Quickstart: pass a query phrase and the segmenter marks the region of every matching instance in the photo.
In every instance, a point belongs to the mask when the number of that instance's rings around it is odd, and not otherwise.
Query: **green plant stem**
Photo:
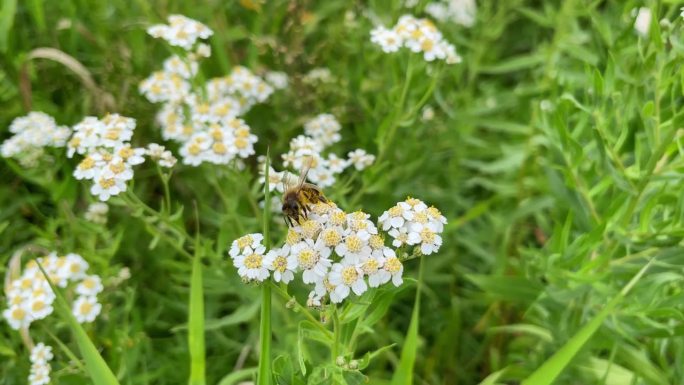
[[[387,148],[391,146],[392,142],[401,119],[401,113],[404,107],[409,88],[413,75],[413,55],[410,55],[408,61],[404,83],[398,102],[395,104],[394,108],[392,121],[388,129],[387,134],[381,144],[380,150],[377,159],[377,163],[379,164],[381,160],[385,158]]]
[[[277,285],[272,284],[275,293],[281,296],[285,302],[294,303],[297,310],[307,318],[314,325],[322,332],[327,336],[333,338],[333,333],[322,325],[320,321],[310,313],[308,309],[295,300],[282,288]]]
[[[333,320],[334,342],[333,347],[331,353],[331,359],[333,364],[335,364],[338,356],[340,355],[340,350],[339,352],[340,347],[341,335],[341,326],[336,305],[333,309]]]
[[[260,356],[259,360],[257,381],[258,385],[270,385],[272,376],[271,373],[271,339],[272,335],[271,324],[271,286],[270,281],[262,284],[262,296],[260,326]],[[269,229],[270,219],[270,195],[269,183],[264,183],[264,198],[265,200],[263,218],[263,227],[264,245],[268,251],[270,248],[270,233]],[[268,181],[270,164],[269,151],[267,149],[266,160],[264,165],[264,169],[265,180]]]
[[[171,213],[172,210],[171,205],[170,192],[169,185],[169,175],[164,174],[161,169],[162,168],[157,164],[157,171],[159,176],[162,183],[164,194],[164,204],[162,208],[162,213]]]

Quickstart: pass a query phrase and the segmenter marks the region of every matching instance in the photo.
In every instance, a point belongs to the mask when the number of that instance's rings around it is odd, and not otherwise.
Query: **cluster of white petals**
[[[9,127],[9,131],[15,134],[3,142],[0,148],[0,155],[6,158],[15,157],[23,160],[30,159],[27,165],[34,165],[34,161],[42,155],[44,147],[64,147],[68,139],[71,134],[71,130],[65,126],[58,126],[54,118],[44,113],[34,111],[25,116],[14,119]]]
[[[292,170],[302,170],[306,165],[310,167],[306,179],[322,188],[333,185],[336,180],[336,176],[352,165],[358,170],[363,170],[374,162],[375,156],[367,153],[364,149],[359,149],[349,152],[347,158],[342,158],[333,153],[325,154],[330,146],[340,141],[341,137],[340,133],[341,125],[332,114],[321,114],[305,122],[304,127],[305,135],[299,135],[290,141],[288,153],[282,154],[283,166]],[[278,171],[272,168],[269,171],[269,183],[270,189],[282,192],[290,185],[296,181],[296,175],[286,171]],[[262,174],[261,182],[265,184],[265,179]]]
[[[74,133],[67,145],[67,156],[71,157],[76,153],[84,155],[73,174],[76,179],[93,181],[90,191],[102,201],[106,201],[111,197],[126,191],[127,187],[126,182],[133,178],[133,166],[144,163],[145,148],[133,148],[129,142],[132,137],[136,124],[135,119],[122,116],[118,114],[109,114],[101,119],[94,117],[87,117],[73,127]]]
[[[29,385],[47,385],[50,381],[50,377],[51,367],[49,362],[53,359],[52,347],[48,346],[41,342],[37,344],[31,349],[30,356],[31,367],[28,379]]]
[[[466,27],[471,27],[475,24],[477,11],[477,6],[475,0],[437,0],[426,5],[425,12],[437,20],[443,22],[451,22]]]
[[[388,231],[388,233],[393,239],[392,244],[396,247],[400,247],[404,245],[409,245],[419,247],[421,254],[428,255],[437,252],[442,244],[441,234],[447,221],[438,209],[433,206],[429,207],[419,199],[413,198],[409,198],[404,201],[399,203],[383,213],[379,218],[379,224],[384,231]]]
[[[443,60],[448,64],[454,64],[462,61],[461,57],[458,55],[454,46],[445,40],[442,34],[430,20],[426,19],[419,19],[409,15],[402,16],[394,27],[390,29],[382,26],[378,26],[371,31],[371,42],[380,46],[383,51],[387,53],[396,52],[403,47],[407,48],[415,53],[422,53],[425,60],[429,62],[436,60]]]
[[[308,217],[289,230],[283,245],[267,251],[262,243],[263,235],[256,233],[246,235],[232,242],[229,254],[238,273],[246,282],[261,282],[271,277],[276,282],[290,283],[300,272],[302,282],[314,286],[307,301],[310,306],[320,306],[327,298],[334,303],[339,303],[352,294],[359,296],[368,290],[391,282],[397,287],[403,283],[403,264],[395,249],[386,245],[384,235],[380,232],[389,230],[390,237],[395,230],[406,228],[407,240],[399,244],[393,241],[394,247],[415,246],[413,253],[417,255],[426,255],[436,252],[441,245],[441,234],[446,220],[434,206],[429,208],[422,201],[410,198],[394,207],[401,207],[401,213],[393,207],[382,215],[379,220],[380,230],[370,219],[370,215],[361,211],[346,213],[331,202],[311,205]]]
[[[7,307],[2,314],[12,329],[28,329],[31,323],[45,318],[54,312],[53,304],[56,297],[49,284],[39,267],[38,262],[42,266],[53,285],[62,288],[74,288],[78,298],[73,302],[73,313],[79,323],[92,322],[100,312],[101,306],[97,300],[97,296],[103,289],[100,276],[88,274],[89,264],[78,254],[70,253],[64,256],[59,256],[53,252],[46,256],[28,262],[20,276],[10,281],[6,289]]]
[[[170,45],[180,47],[186,50],[192,49],[196,42],[200,39],[206,39],[213,35],[213,31],[205,25],[197,21],[184,16],[175,14],[176,15],[170,15],[167,19],[168,24],[159,24],[151,26],[147,30],[148,34],[156,38],[160,38],[166,40]]]
[[[162,130],[162,138],[179,142],[180,148],[179,153],[183,164],[197,166],[205,162],[221,165],[227,164],[234,160],[244,159],[254,154],[254,145],[257,141],[257,136],[252,134],[249,126],[240,117],[250,110],[256,104],[265,102],[275,90],[285,88],[288,81],[285,73],[275,72],[266,73],[266,81],[243,66],[236,66],[229,75],[210,79],[201,85],[197,74],[199,66],[198,60],[211,56],[209,47],[198,43],[195,51],[183,56],[173,56],[165,61],[161,70],[154,73],[140,83],[139,90],[151,103],[163,103],[156,119]],[[208,38],[212,32],[200,23],[182,16],[180,24],[183,28],[178,27],[174,30],[174,24],[170,18],[170,26],[157,26],[150,28],[149,33],[156,37],[162,37],[173,45],[177,45],[190,50],[198,38]],[[185,41],[181,41],[170,39],[179,31],[193,31]],[[203,35],[196,31],[204,31]]]

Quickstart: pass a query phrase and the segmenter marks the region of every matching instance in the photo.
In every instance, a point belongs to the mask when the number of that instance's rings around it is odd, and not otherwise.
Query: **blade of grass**
[[[0,8],[0,52],[6,52],[9,45],[8,38],[14,22],[14,19],[17,7],[17,0],[4,0],[2,3],[2,8]]]
[[[199,231],[197,231],[195,246],[195,254],[192,267],[189,306],[188,335],[188,342],[191,360],[191,370],[189,382],[190,385],[203,385],[206,383],[205,376],[205,347],[204,324],[204,301],[203,290],[202,267],[200,254],[199,235]],[[196,211],[197,222],[199,218]]]
[[[420,313],[420,299],[423,275],[424,258],[420,258],[418,282],[415,302],[409,327],[404,343],[401,354],[399,365],[392,378],[391,385],[409,385],[413,384],[413,372],[418,346],[419,317]]]
[[[262,284],[262,297],[260,327],[260,355],[259,359],[257,385],[271,385],[271,285],[269,281]],[[270,249],[270,238],[269,225],[271,209],[271,201],[269,183],[264,183],[264,198],[263,225],[264,244],[267,250]],[[264,176],[268,182],[270,163],[270,152],[267,148],[266,160],[264,166]]]
[[[73,315],[69,306],[59,290],[53,284],[49,279],[47,274],[40,263],[38,265],[40,269],[56,296],[57,309],[60,315],[67,323],[73,334],[85,363],[86,372],[89,376],[95,385],[121,385],[115,376],[88,336],[86,332]]]
[[[527,378],[522,383],[522,385],[545,385],[552,384],[561,372],[566,368],[572,359],[591,337],[600,327],[607,316],[611,314],[616,305],[621,301],[644,274],[653,262],[653,258],[642,268],[618,294],[590,321],[584,326],[562,347],[555,353]]]

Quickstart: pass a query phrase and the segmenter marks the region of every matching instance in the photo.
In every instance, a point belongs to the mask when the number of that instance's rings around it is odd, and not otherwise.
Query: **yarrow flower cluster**
[[[283,166],[295,170],[300,170],[305,166],[310,166],[307,179],[321,187],[328,187],[335,183],[336,175],[340,174],[352,164],[357,170],[363,170],[374,162],[375,156],[367,153],[362,148],[349,152],[347,159],[341,158],[333,153],[327,155],[323,154],[329,146],[340,141],[341,137],[340,133],[341,125],[333,115],[324,113],[313,118],[304,124],[305,135],[299,135],[290,141],[289,151],[282,155]],[[270,189],[283,192],[286,186],[293,183],[293,175],[286,171],[279,172],[272,168],[269,171],[269,183]],[[265,183],[263,175],[260,182]],[[260,170],[265,169],[260,166]]]
[[[100,277],[96,275],[89,275],[87,271],[89,267],[88,263],[78,254],[70,253],[64,256],[59,256],[54,252],[46,256],[28,262],[20,277],[10,281],[6,288],[7,308],[1,313],[12,329],[28,329],[31,323],[45,318],[53,312],[53,303],[55,299],[55,295],[39,267],[38,262],[42,266],[50,280],[56,287],[73,289],[78,296],[74,302],[72,310],[78,322],[82,323],[94,321],[101,309],[101,305],[97,300],[97,296],[103,289]]]
[[[332,303],[340,303],[352,293],[358,296],[369,290],[391,282],[397,287],[403,283],[403,262],[410,254],[405,249],[398,254],[395,249],[386,245],[384,236],[370,219],[370,215],[361,211],[346,213],[331,202],[312,205],[308,218],[288,230],[284,244],[280,247],[266,251],[261,233],[248,234],[232,242],[229,254],[240,276],[247,282],[261,282],[271,277],[276,282],[290,283],[301,272],[302,283],[314,285],[307,302],[311,306],[320,306],[328,297]],[[425,255],[437,252],[441,245],[441,233],[446,220],[434,206],[429,208],[422,202],[412,197],[394,207],[401,207],[402,212],[392,208],[380,218],[380,229],[393,231],[406,228],[407,241],[393,245],[398,248],[406,245],[415,246],[412,255]],[[390,211],[400,216],[401,221],[389,214]]]
[[[37,344],[31,349],[30,356],[31,367],[28,379],[29,385],[47,385],[50,381],[50,377],[51,367],[49,362],[53,359],[52,347],[48,346],[41,342]]]
[[[25,116],[14,119],[9,127],[9,131],[15,135],[4,141],[0,149],[0,155],[6,158],[14,157],[19,159],[22,163],[28,166],[35,165],[35,161],[43,154],[43,147],[64,147],[68,139],[71,134],[71,130],[65,126],[58,126],[54,118],[44,113],[34,111]]]
[[[173,56],[165,61],[162,70],[155,72],[140,83],[139,90],[151,103],[164,103],[157,116],[157,122],[161,126],[163,139],[177,141],[180,145],[180,154],[184,164],[197,166],[205,162],[216,164],[227,164],[236,159],[245,158],[253,154],[257,137],[251,133],[250,128],[240,117],[258,103],[263,103],[274,92],[274,88],[280,89],[287,86],[287,75],[274,72],[267,74],[267,82],[244,67],[236,66],[228,76],[210,79],[198,89],[193,88],[199,67],[198,60],[211,56],[210,48],[203,44],[195,44],[197,40],[207,38],[212,34],[203,24],[176,14],[173,20],[169,17],[170,26],[154,26],[147,30],[150,35],[163,38],[173,45],[179,46],[188,51],[196,49],[181,56]],[[183,38],[178,38],[179,32]]]
[[[106,201],[111,197],[127,190],[126,182],[133,178],[133,166],[144,162],[145,148],[132,148],[129,142],[132,137],[136,124],[135,119],[122,116],[118,114],[108,114],[103,118],[87,117],[73,127],[74,133],[67,145],[68,149],[67,156],[71,157],[77,153],[85,156],[78,165],[73,174],[76,179],[93,181],[90,191],[102,201]]]
[[[371,31],[371,42],[380,46],[385,53],[397,52],[400,48],[405,47],[415,53],[422,53],[425,60],[429,62],[436,60],[444,60],[448,64],[454,64],[462,61],[461,57],[457,54],[455,47],[444,39],[442,34],[430,20],[426,19],[418,19],[410,15],[403,15],[399,20],[395,26],[390,29],[388,29],[383,26],[378,26]]]
[[[168,24],[160,24],[149,27],[147,33],[156,38],[161,38],[165,40],[171,45],[180,47],[187,50],[191,49],[198,39],[206,39],[213,35],[213,31],[205,25],[195,20],[177,14],[171,15],[167,18]]]
[[[437,20],[442,22],[449,21],[467,28],[474,25],[476,18],[477,8],[475,0],[437,0],[437,1],[427,4],[425,8],[425,12]]]
[[[383,213],[379,218],[379,223],[383,230],[387,232],[393,239],[392,244],[396,247],[407,245],[419,247],[421,254],[428,255],[437,252],[442,244],[442,239],[440,235],[447,221],[438,209],[433,206],[429,207],[419,199],[413,198],[409,198],[404,201],[399,203]]]

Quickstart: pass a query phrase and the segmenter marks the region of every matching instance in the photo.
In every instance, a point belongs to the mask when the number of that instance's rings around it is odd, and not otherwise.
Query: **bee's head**
[[[282,208],[282,212],[290,216],[296,217],[299,211],[299,207],[296,201],[294,200],[290,200],[288,199],[283,202]]]

